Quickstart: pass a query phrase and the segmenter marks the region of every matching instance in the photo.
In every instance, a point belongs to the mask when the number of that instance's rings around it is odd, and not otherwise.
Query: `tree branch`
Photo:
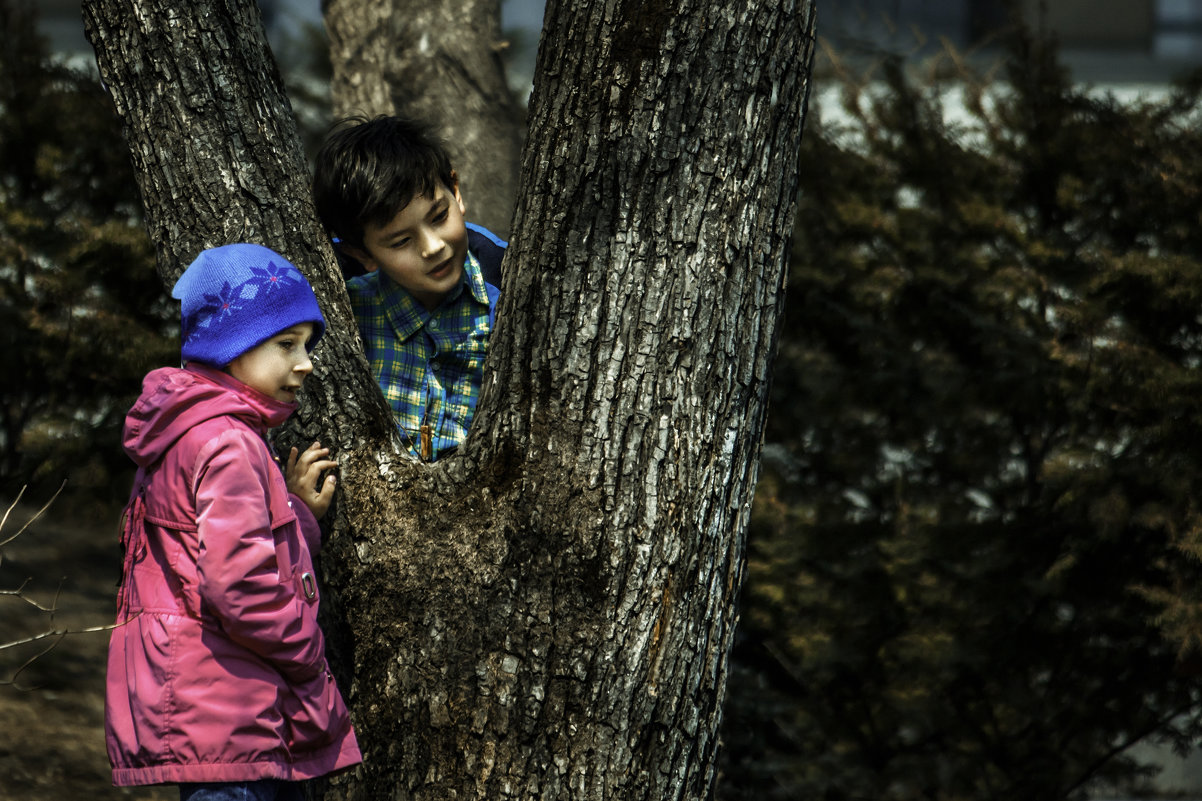
[[[28,578],[14,589],[0,589],[0,595],[13,597],[50,616],[48,630],[22,638],[0,643],[0,651],[55,638],[48,646],[25,660],[7,679],[0,679],[0,685],[11,685],[23,689],[16,683],[20,674],[36,661],[52,650],[68,635],[112,630],[117,624],[100,625],[76,629],[60,628],[55,625],[55,616],[62,591],[61,581],[53,601],[48,607],[26,594],[25,589],[32,579]],[[0,541],[0,548],[14,541],[45,513],[66,486],[65,481],[47,502],[14,534]],[[0,520],[0,532],[4,528],[11,514],[22,498],[26,488],[23,486]],[[3,555],[0,551],[0,565],[3,561]]]

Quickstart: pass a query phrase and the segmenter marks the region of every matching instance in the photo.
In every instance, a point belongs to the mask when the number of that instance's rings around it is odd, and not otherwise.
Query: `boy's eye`
[[[441,223],[446,219],[448,215],[448,211],[445,209],[437,213],[433,218],[433,223]]]

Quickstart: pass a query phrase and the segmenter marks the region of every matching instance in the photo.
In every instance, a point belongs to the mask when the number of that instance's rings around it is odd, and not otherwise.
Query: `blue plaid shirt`
[[[432,312],[379,270],[347,280],[347,288],[369,364],[388,402],[404,442],[413,455],[422,457],[423,428],[428,438],[428,459],[433,460],[458,446],[466,436],[480,391],[485,357],[491,328],[489,297],[477,258],[469,252],[460,285]]]

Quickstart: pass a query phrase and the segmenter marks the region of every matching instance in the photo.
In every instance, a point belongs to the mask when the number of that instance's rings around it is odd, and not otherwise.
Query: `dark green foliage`
[[[1202,528],[1197,499],[1202,481],[1202,111],[1197,80],[1167,97],[1126,104],[1070,84],[1049,44],[1018,35],[1003,77],[918,84],[890,62],[874,89],[846,83],[843,125],[820,123],[822,108],[811,108],[804,144],[802,193],[762,479],[750,537],[750,566],[726,715],[722,799],[1022,800],[1075,798],[1099,780],[1135,788],[1140,770],[1121,749],[1151,734],[1182,745],[1202,735],[1202,687],[1195,666],[1202,648]],[[946,121],[939,98],[959,90],[969,113],[960,124]]]
[[[65,478],[73,488],[123,492],[129,463],[120,448],[120,424],[146,370],[178,360],[173,307],[154,272],[152,250],[140,223],[139,202],[126,147],[109,100],[95,75],[52,60],[36,30],[32,6],[12,0],[0,1],[0,376],[0,491],[11,494],[24,483],[57,487]]]
[[[29,497],[43,496],[64,482],[108,502],[124,500],[133,467],[120,447],[121,424],[147,370],[178,362],[178,307],[164,289],[154,269],[154,253],[142,225],[142,209],[126,145],[110,100],[93,70],[69,66],[49,53],[47,43],[37,34],[35,5],[24,0],[0,0],[0,376],[0,494],[13,495],[24,484],[32,484]],[[328,47],[322,27],[310,25],[282,44],[284,70],[305,139],[314,148],[329,124]]]

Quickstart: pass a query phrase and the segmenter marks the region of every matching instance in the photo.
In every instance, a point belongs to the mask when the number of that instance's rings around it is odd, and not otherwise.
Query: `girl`
[[[312,367],[308,354],[325,329],[313,291],[299,271],[276,252],[257,244],[236,244],[205,250],[184,272],[171,293],[182,304],[182,368],[158,368],[145,377],[142,394],[127,416],[123,443],[138,469],[123,525],[124,569],[108,660],[105,734],[116,786],[179,782],[182,801],[301,799],[299,781],[341,769],[362,761],[347,709],[326,664],[323,635],[317,624],[318,590],[311,557],[321,543],[317,520],[328,508],[334,488],[333,476],[317,487],[319,474],[336,465],[316,443],[299,456],[292,449],[287,483],[264,437],[295,410],[296,392]]]

